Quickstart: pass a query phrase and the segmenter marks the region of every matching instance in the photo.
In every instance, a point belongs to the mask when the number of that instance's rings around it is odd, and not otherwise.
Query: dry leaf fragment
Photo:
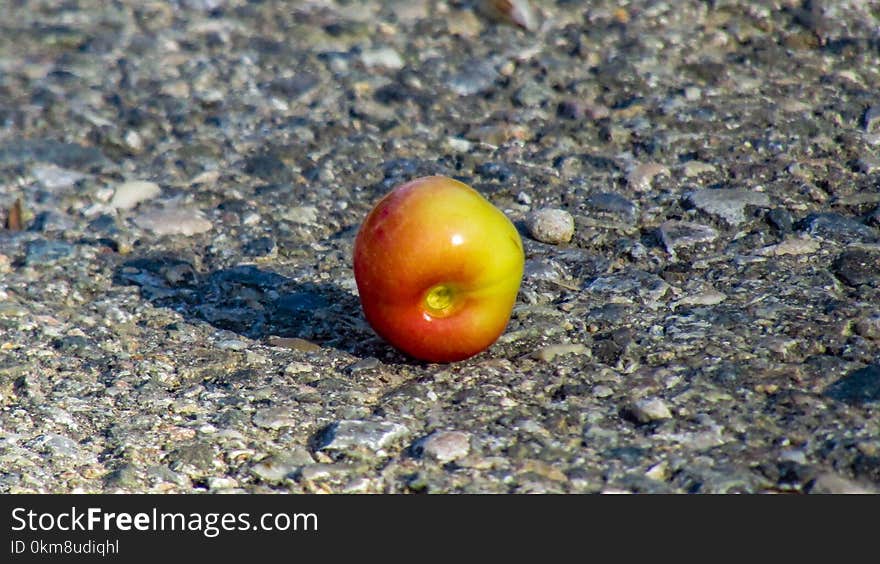
[[[5,227],[11,231],[20,231],[24,229],[23,220],[23,213],[21,200],[19,197],[9,209]]]

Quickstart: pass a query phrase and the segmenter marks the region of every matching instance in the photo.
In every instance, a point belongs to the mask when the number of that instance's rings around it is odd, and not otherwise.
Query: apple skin
[[[506,216],[470,186],[444,176],[431,176],[416,179],[395,188],[378,202],[363,222],[354,244],[354,272],[365,317],[376,332],[393,346],[414,358],[439,363],[458,361],[477,354],[494,343],[506,327],[522,280],[524,264],[523,245],[517,230]]]

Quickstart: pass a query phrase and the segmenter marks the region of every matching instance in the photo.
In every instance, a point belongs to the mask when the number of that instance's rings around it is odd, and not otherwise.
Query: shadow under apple
[[[251,339],[264,341],[270,336],[302,338],[322,346],[332,347],[363,358],[371,356],[385,358],[394,354],[370,329],[362,315],[358,297],[333,283],[297,282],[280,274],[251,265],[244,265],[200,273],[191,262],[173,254],[154,253],[130,259],[121,265],[114,274],[114,284],[139,286],[141,296],[156,306],[172,309],[189,321],[202,321],[220,329],[231,331]]]

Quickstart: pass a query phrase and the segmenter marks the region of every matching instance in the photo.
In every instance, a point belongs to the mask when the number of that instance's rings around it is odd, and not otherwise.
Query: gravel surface
[[[311,0],[43,1],[7,0],[0,7],[0,492],[859,492],[880,490],[880,3],[873,1],[814,2],[531,0],[516,22],[475,2],[444,0]],[[354,234],[372,204],[396,184],[427,174],[447,174],[472,185],[506,213],[523,233],[527,262],[524,282],[508,330],[492,348],[470,360],[445,366],[415,362],[390,349],[365,325],[350,264]],[[527,217],[545,208],[574,219],[572,239],[552,245],[531,238]]]

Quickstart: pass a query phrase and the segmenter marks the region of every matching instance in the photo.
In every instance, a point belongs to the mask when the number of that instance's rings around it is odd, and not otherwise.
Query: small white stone
[[[564,343],[562,344],[548,345],[535,352],[534,357],[545,362],[552,362],[557,356],[561,356],[569,354],[573,354],[577,355],[584,354],[587,350],[586,346],[580,343]]]
[[[139,152],[144,149],[143,139],[137,131],[133,130],[128,130],[124,136],[124,140],[126,144],[129,148],[135,152]]]
[[[157,196],[161,193],[161,188],[157,183],[145,181],[131,181],[118,185],[110,202],[111,207],[117,209],[131,209],[137,206],[141,202],[148,200]]]
[[[465,457],[470,452],[470,438],[469,434],[459,431],[438,431],[433,433],[421,441],[418,445],[424,455],[443,463]]]
[[[287,365],[284,370],[285,374],[294,374],[307,373],[312,371],[311,365],[302,362],[294,361]]]
[[[638,421],[644,423],[668,419],[672,418],[672,414],[665,402],[659,398],[646,398],[637,401],[632,404],[630,410],[634,418]]]
[[[532,202],[532,200],[528,193],[522,191],[518,193],[516,198],[517,202],[523,205],[530,205]]]
[[[70,187],[86,177],[86,175],[74,170],[65,169],[54,165],[38,165],[31,168],[31,173],[38,182],[48,190],[56,190]]]
[[[393,49],[389,47],[380,47],[380,48],[364,51],[361,55],[361,60],[366,67],[383,67],[391,69],[401,69],[405,64],[401,56]]]
[[[765,256],[801,255],[814,253],[819,250],[820,246],[818,242],[813,239],[807,238],[791,238],[774,245],[764,247],[758,251],[758,254]]]
[[[684,164],[682,169],[684,176],[689,178],[706,173],[712,173],[716,171],[716,167],[714,165],[702,161],[692,160]]]
[[[527,216],[527,225],[530,235],[535,239],[542,242],[550,244],[560,244],[569,242],[573,236],[575,227],[572,215],[568,212],[561,209],[545,208],[533,212]]]
[[[283,219],[290,221],[297,224],[315,224],[317,220],[317,208],[313,206],[302,206],[300,207],[295,207],[291,208],[284,213]]]
[[[446,143],[449,148],[457,152],[465,153],[471,150],[473,143],[465,139],[457,137],[449,137],[446,139]]]
[[[178,209],[166,209],[152,210],[142,214],[134,219],[134,223],[139,227],[153,232],[159,235],[182,235],[189,236],[208,231],[213,227],[212,223],[205,218],[200,210],[188,208],[180,208]]]
[[[627,176],[627,181],[630,187],[638,192],[650,190],[654,177],[661,175],[669,176],[670,172],[667,166],[653,162],[648,162],[636,166],[631,170]]]

